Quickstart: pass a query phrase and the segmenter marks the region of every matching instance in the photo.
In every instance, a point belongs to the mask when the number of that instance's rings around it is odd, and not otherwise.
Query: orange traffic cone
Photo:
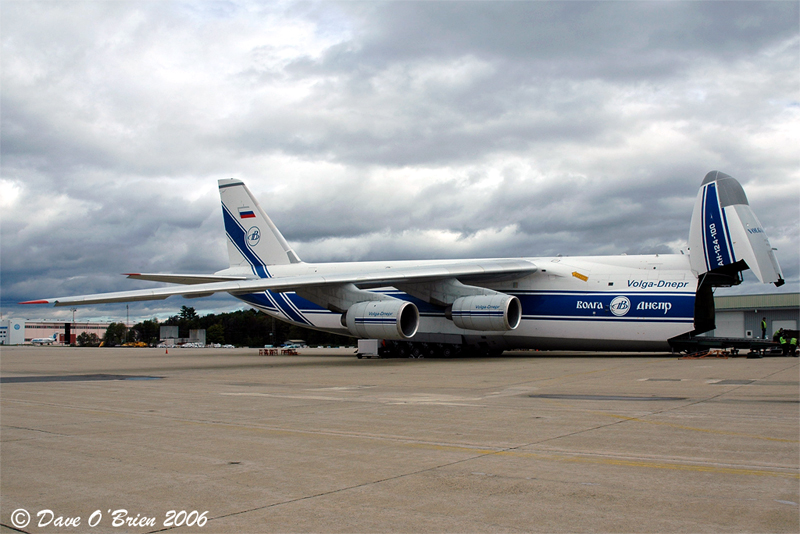
[[[164,349],[167,351],[165,352],[168,356],[168,349]]]

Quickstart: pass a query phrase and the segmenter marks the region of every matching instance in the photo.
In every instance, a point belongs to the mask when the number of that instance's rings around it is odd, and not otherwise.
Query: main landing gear
[[[415,342],[384,340],[378,348],[378,358],[405,358],[418,359],[429,358],[472,357],[499,356],[503,353],[502,349],[493,349],[476,345],[441,343]]]

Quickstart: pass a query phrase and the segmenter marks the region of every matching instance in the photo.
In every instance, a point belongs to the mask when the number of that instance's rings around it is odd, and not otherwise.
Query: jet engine
[[[368,301],[359,302],[351,306],[344,315],[342,321],[351,333],[361,338],[401,340],[413,337],[416,333],[419,326],[419,311],[413,303],[396,299]]]
[[[500,293],[490,295],[477,295],[458,298],[453,303],[449,315],[455,325],[461,328],[472,330],[493,331],[506,331],[516,329],[521,319],[521,304],[517,297]]]

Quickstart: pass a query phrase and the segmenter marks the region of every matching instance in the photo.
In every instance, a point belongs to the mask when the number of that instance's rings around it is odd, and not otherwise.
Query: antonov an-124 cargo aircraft
[[[164,299],[175,294],[194,299],[225,291],[274,317],[297,325],[365,339],[380,339],[387,354],[418,355],[432,347],[447,355],[466,351],[499,352],[505,349],[526,348],[537,349],[655,351],[670,350],[671,344],[714,328],[713,288],[740,284],[742,270],[750,269],[762,283],[783,284],[782,272],[762,226],[750,207],[743,188],[735,179],[717,170],[706,174],[696,200],[690,226],[688,254],[644,255],[327,263],[305,263],[296,254],[242,181],[235,179],[218,180],[230,267],[213,274],[128,274],[129,278],[176,284],[160,288],[28,301],[27,305],[50,303],[61,306]]]

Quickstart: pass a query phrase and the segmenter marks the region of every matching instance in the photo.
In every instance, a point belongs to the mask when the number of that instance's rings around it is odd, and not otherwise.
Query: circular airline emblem
[[[254,226],[249,229],[247,235],[247,242],[250,247],[255,247],[258,243],[260,241],[261,233],[259,228]]]
[[[20,324],[15,324],[14,327],[15,330],[19,330],[20,328]]]
[[[611,301],[610,306],[610,312],[616,316],[623,316],[627,314],[631,307],[630,301],[627,297],[623,296],[618,296]]]

